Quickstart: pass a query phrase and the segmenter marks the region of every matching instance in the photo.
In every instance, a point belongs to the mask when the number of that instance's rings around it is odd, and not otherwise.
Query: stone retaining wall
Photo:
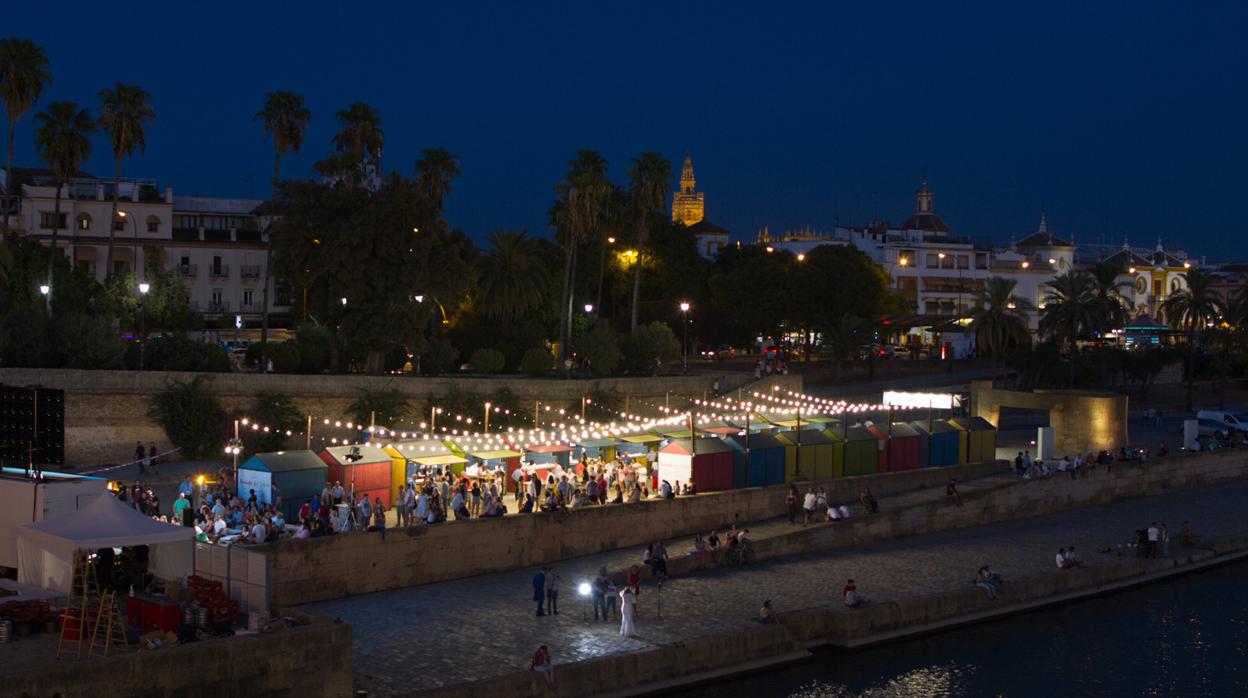
[[[308,625],[262,634],[210,640],[152,651],[142,651],[110,657],[48,663],[33,669],[0,675],[0,694],[24,698],[130,698],[134,696],[211,696],[215,698],[283,698],[287,696],[322,696],[335,698],[352,695],[351,627],[344,623],[326,622],[304,614],[298,614],[315,621]]]
[[[66,459],[73,465],[91,465],[126,462],[132,458],[135,441],[156,442],[164,449],[169,445],[162,429],[146,415],[152,396],[174,381],[189,382],[200,376],[229,414],[245,413],[252,408],[256,394],[265,392],[289,395],[301,413],[322,417],[344,416],[346,407],[364,390],[397,389],[408,396],[418,415],[427,403],[455,390],[487,396],[502,388],[510,389],[529,408],[535,399],[552,406],[579,407],[580,398],[595,390],[613,390],[632,399],[660,400],[670,393],[674,405],[692,397],[702,398],[718,379],[722,390],[729,393],[754,380],[751,373],[697,373],[692,375],[588,380],[537,379],[518,377],[381,377],[358,375],[313,375],[175,372],[0,368],[0,384],[23,386],[34,385],[66,391]],[[799,375],[770,376],[749,389],[754,390],[779,385],[784,389],[801,390],[803,381]],[[304,442],[301,434],[291,439],[290,447],[302,447]],[[630,411],[649,413],[634,401]]]
[[[420,528],[388,530],[384,544],[376,534],[351,534],[304,540],[286,540],[260,547],[271,552],[271,585],[273,606],[296,605],[531,566],[714,529],[781,516],[785,511],[784,499],[787,485],[702,494],[690,497],[579,509],[567,512],[509,516],[502,519],[458,521]],[[999,472],[1006,466],[998,462],[847,478],[817,483],[827,489],[830,502],[856,502],[861,487],[868,486],[879,497],[934,487],[943,487],[950,476],[965,480]]]

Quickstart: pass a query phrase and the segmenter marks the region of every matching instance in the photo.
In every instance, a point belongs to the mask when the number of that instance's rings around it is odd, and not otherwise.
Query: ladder
[[[101,595],[100,605],[87,657],[95,656],[98,648],[101,656],[108,656],[110,650],[115,648],[119,651],[124,653],[127,643],[117,597],[113,590],[108,590]]]
[[[81,651],[86,631],[86,622],[91,599],[99,595],[99,586],[94,564],[88,551],[75,549],[71,574],[71,593],[68,605],[62,612],[61,628],[57,648],[57,659],[61,658],[63,652],[69,648],[73,649],[76,658],[81,658]],[[77,634],[74,638],[67,637],[70,633]]]

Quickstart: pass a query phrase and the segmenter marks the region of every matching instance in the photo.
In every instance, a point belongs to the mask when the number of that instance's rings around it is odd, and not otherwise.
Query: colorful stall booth
[[[927,445],[925,451],[926,460],[923,467],[942,467],[959,463],[960,432],[946,421],[942,420],[925,421],[920,420],[910,423],[913,428],[927,434]]]
[[[606,462],[614,460],[616,453],[616,449],[620,445],[620,441],[616,439],[586,439],[577,444],[582,450],[582,455],[586,458],[592,459],[596,458]]]
[[[841,476],[836,467],[836,452],[841,445],[817,429],[803,429],[799,431],[783,431],[774,436],[786,446],[786,482],[816,480],[828,480]],[[793,470],[788,466],[793,463]]]
[[[845,434],[843,471],[845,476],[851,476],[875,474],[879,471],[879,463],[880,441],[866,426],[852,426],[845,430]]]
[[[733,488],[752,487],[785,484],[785,444],[770,434],[734,434],[724,438],[724,443],[733,449]],[[749,462],[747,471],[745,452],[748,444],[749,451]]]
[[[461,453],[456,453],[447,443],[433,439],[397,442],[392,446],[407,459],[403,476],[405,480],[415,477],[421,478],[444,473],[461,474],[468,459]]]
[[[659,450],[657,471],[659,481],[667,480],[674,488],[693,480],[698,492],[706,492],[733,489],[733,450],[718,439],[712,438],[678,439]]]
[[[319,496],[327,484],[327,464],[309,449],[255,454],[239,465],[238,473],[239,493],[245,499],[251,490],[255,490],[258,501],[271,504],[279,493],[282,498],[281,512],[286,521],[298,522],[297,514],[300,507],[305,501]]]
[[[542,444],[527,446],[524,452],[524,459],[535,464],[556,464],[566,469],[570,468],[571,462],[571,454],[575,448],[565,444]]]
[[[996,429],[986,420],[981,417],[970,417],[949,419],[950,424],[960,431],[960,445],[965,444],[961,452],[965,456],[962,462],[971,463],[987,462],[996,460]]]
[[[365,444],[328,447],[318,455],[328,466],[326,477],[328,482],[341,482],[345,491],[350,492],[354,491],[354,497],[357,501],[361,494],[367,493],[370,502],[379,497],[388,509],[391,505],[391,482],[393,463],[391,456],[378,446]]]
[[[922,465],[920,455],[922,444],[922,438],[919,432],[906,423],[897,422],[892,424],[887,437],[887,471],[892,472],[917,469]]]
[[[506,449],[472,451],[464,452],[468,462],[464,469],[463,474],[473,478],[478,478],[491,475],[501,478],[504,483],[509,483],[513,481],[511,477],[512,473],[520,467],[522,454],[518,451]]]
[[[653,461],[659,443],[664,440],[663,436],[648,432],[622,436],[620,439],[621,443],[617,449],[617,455],[625,454],[641,465],[647,465]]]

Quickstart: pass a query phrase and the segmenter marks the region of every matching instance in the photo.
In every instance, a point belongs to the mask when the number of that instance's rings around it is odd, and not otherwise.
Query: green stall
[[[845,476],[851,476],[875,474],[879,472],[880,442],[867,426],[852,426],[845,431],[844,455],[844,463],[843,468]]]

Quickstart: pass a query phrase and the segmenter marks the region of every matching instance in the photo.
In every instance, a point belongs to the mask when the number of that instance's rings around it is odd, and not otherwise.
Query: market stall
[[[539,444],[527,446],[524,451],[524,459],[535,464],[556,464],[566,469],[571,467],[571,454],[575,449],[571,445],[554,443],[555,444]]]
[[[327,480],[331,482],[341,482],[344,489],[348,492],[354,492],[354,498],[358,500],[361,494],[367,493],[370,501],[380,498],[388,509],[391,504],[391,482],[393,463],[391,455],[376,445],[360,444],[329,447],[325,449],[318,455],[328,465]]]
[[[970,463],[987,462],[996,460],[996,429],[986,420],[981,417],[952,418],[948,422],[960,432],[959,438],[961,451],[963,458],[960,462]]]
[[[733,484],[733,451],[719,439],[711,438],[692,439],[677,439],[660,449],[658,456],[658,479],[667,481],[677,488],[677,483],[688,483],[691,479],[700,493],[731,489]]]
[[[725,437],[724,443],[734,450],[733,481],[734,488],[763,486],[785,484],[785,445],[772,435],[759,433],[746,435],[736,434]],[[747,470],[745,453],[748,444],[749,451],[749,461]]]
[[[926,433],[927,444],[921,455],[921,460],[923,467],[940,467],[957,464],[959,460],[960,431],[944,420],[934,420],[930,422],[923,420],[912,421],[910,425],[921,433]]]
[[[522,452],[508,449],[493,449],[491,450],[466,451],[467,464],[464,468],[463,474],[476,478],[491,475],[502,478],[504,482],[510,482],[511,473],[520,467]]]
[[[879,472],[879,463],[880,441],[866,426],[852,426],[845,430],[844,457],[843,470],[845,476],[850,476],[874,474]]]
[[[272,503],[279,494],[282,499],[281,512],[287,521],[296,522],[299,508],[306,501],[312,498],[319,497],[327,482],[327,464],[311,450],[295,450],[255,454],[239,465],[238,478],[240,496],[246,498],[252,489],[256,492],[257,500],[264,503]]]
[[[892,424],[887,434],[887,444],[886,471],[893,472],[920,468],[920,453],[922,439],[919,432],[907,424],[898,422]]]
[[[624,454],[628,455],[630,459],[644,465],[652,462],[657,451],[659,443],[665,439],[662,435],[646,432],[628,435],[620,437],[621,444],[617,448],[617,456]]]
[[[97,495],[78,510],[60,517],[20,526],[17,531],[18,581],[70,595],[75,551],[94,551],[104,548],[148,547],[148,571],[158,579],[175,580],[193,572],[194,529],[158,521],[142,514],[109,493]]]
[[[740,425],[724,421],[717,421],[706,422],[705,424],[699,423],[695,425],[701,433],[722,436],[726,436],[743,433],[744,428]]]
[[[619,439],[587,439],[579,442],[578,445],[582,450],[582,456],[589,458],[595,458],[605,461],[610,461],[614,459],[616,454],[616,450],[620,443]]]
[[[461,452],[457,453],[447,443],[434,439],[415,440],[395,442],[392,447],[405,457],[406,461],[403,479],[407,480],[416,477],[422,478],[434,474],[441,474],[447,472],[461,472],[468,459]]]
[[[798,480],[829,480],[839,476],[835,469],[836,455],[839,444],[817,429],[803,429],[799,431],[783,431],[776,434],[776,438],[786,446],[786,481],[791,482]],[[788,465],[791,461],[795,469],[789,474]]]

